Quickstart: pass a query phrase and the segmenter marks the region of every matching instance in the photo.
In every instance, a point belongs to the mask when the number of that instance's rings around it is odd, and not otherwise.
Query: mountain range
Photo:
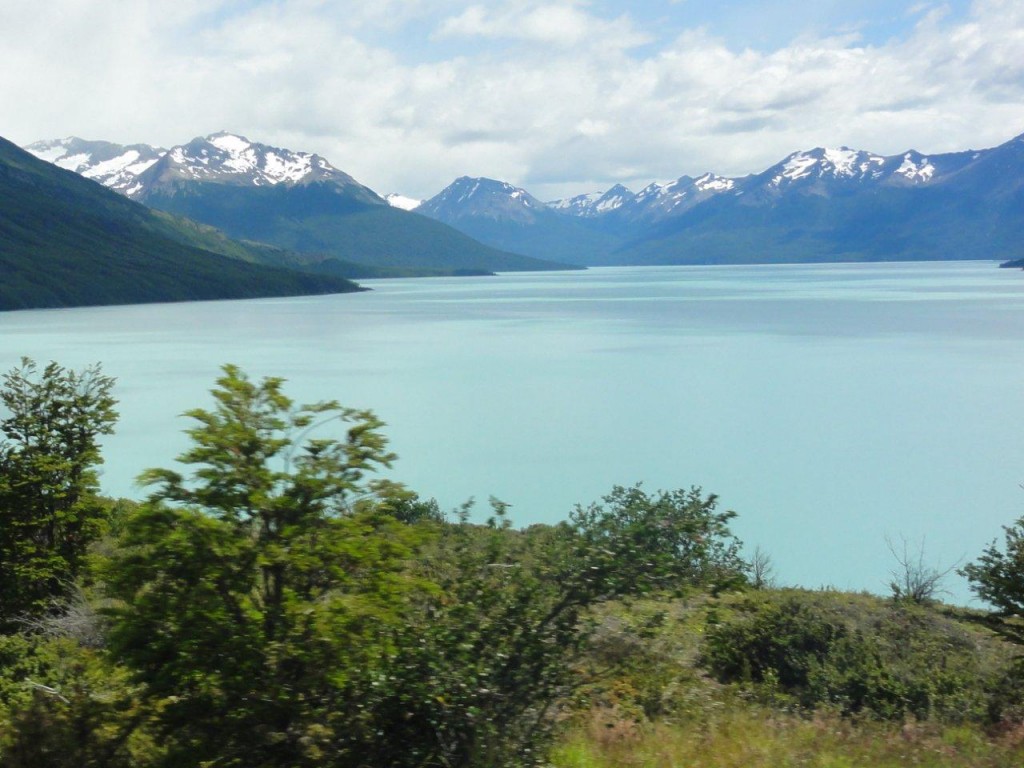
[[[911,150],[890,157],[848,148],[817,148],[792,153],[764,171],[737,178],[708,173],[649,185],[636,193],[621,185],[548,203],[505,181],[463,176],[425,202],[398,195],[381,196],[317,155],[268,146],[223,131],[167,149],[140,144],[125,146],[74,138],[34,143],[26,148],[38,157],[85,176],[147,206],[216,227],[230,237],[272,245],[259,259],[267,263],[353,277],[411,274],[462,274],[599,265],[696,264],[966,259],[1024,259],[1024,135],[989,149],[930,155]]]
[[[541,270],[568,267],[481,244],[463,233],[434,220],[388,204],[386,200],[318,155],[272,147],[224,131],[166,149],[139,144],[127,146],[75,138],[37,142],[25,148],[34,155],[91,179],[149,207],[216,227],[231,238],[268,244],[289,252],[287,266],[355,278],[420,274],[488,274],[496,271]]]
[[[275,259],[276,250],[263,245],[234,242],[215,229],[155,211],[77,175],[40,160],[4,139],[0,141],[0,310],[185,300],[243,298],[355,291],[359,286],[340,277],[305,273],[253,263]]]
[[[756,263],[970,259],[1018,259],[1024,257],[1024,135],[994,148],[928,156],[913,150],[887,157],[860,150],[820,148],[792,153],[761,173],[733,179],[710,173],[697,177],[684,176],[667,184],[654,183],[635,193],[623,186],[542,204],[525,190],[494,180],[462,177],[414,210],[449,224],[486,243],[512,251],[588,265]]]

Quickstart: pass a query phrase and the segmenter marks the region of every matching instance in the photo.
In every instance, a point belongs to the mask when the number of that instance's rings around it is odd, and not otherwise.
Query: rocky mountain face
[[[395,206],[318,155],[268,146],[222,131],[166,150],[139,144],[131,147],[72,139],[35,143],[26,148],[41,158],[95,180],[147,206],[216,227],[233,238],[256,241],[304,254],[305,266],[348,277],[362,277],[413,274],[485,274],[501,270],[534,270],[566,267],[485,246],[461,232]]]

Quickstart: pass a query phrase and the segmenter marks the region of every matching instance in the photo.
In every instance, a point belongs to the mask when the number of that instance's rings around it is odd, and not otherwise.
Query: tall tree
[[[193,469],[189,477],[168,469],[150,470],[141,479],[157,487],[146,504],[127,524],[122,548],[107,565],[110,594],[120,601],[112,610],[111,648],[145,683],[169,746],[168,765],[283,766],[358,764],[345,745],[364,725],[359,691],[376,679],[412,583],[404,567],[416,543],[416,532],[387,513],[387,500],[396,493],[393,485],[366,476],[393,461],[373,413],[343,408],[333,401],[298,407],[283,392],[279,377],[253,382],[235,366],[226,366],[213,391],[215,408],[190,410],[192,446],[178,460]],[[347,426],[344,439],[311,437],[339,421]]]
[[[34,362],[24,358],[20,365],[3,376],[0,397],[3,409],[0,427],[4,439],[0,443],[0,627],[23,613],[44,610],[54,597],[59,597],[79,574],[87,547],[101,532],[106,507],[98,497],[97,466],[102,463],[99,438],[112,432],[117,416],[112,391],[114,379],[103,374],[98,364],[74,372],[52,362],[40,372]]]

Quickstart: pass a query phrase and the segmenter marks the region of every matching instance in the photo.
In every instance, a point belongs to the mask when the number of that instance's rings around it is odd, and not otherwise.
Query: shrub
[[[843,606],[838,598],[799,592],[748,595],[733,611],[709,628],[700,661],[719,681],[742,684],[762,694],[781,693],[795,705],[806,708],[828,705],[847,715],[863,712],[885,719],[934,718],[949,722],[984,721],[990,717],[989,695],[1007,671],[999,656],[987,653],[963,627],[923,607],[904,603],[881,604],[866,598]]]

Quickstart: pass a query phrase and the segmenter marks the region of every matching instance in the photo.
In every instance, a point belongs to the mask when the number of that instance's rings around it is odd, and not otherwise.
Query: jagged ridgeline
[[[75,139],[41,142],[26,147],[36,155],[102,183],[152,207],[216,226],[231,236],[274,244],[292,255],[271,254],[269,261],[353,277],[411,274],[476,274],[493,271],[550,269],[557,266],[772,263],[986,259],[1004,261],[1024,258],[1024,134],[993,148],[930,155],[913,150],[887,156],[846,147],[796,151],[762,172],[732,178],[711,173],[652,184],[635,193],[619,183],[607,190],[546,202],[505,181],[463,176],[423,203],[394,194],[385,199],[316,155],[267,146],[227,133],[216,133],[167,150],[145,145],[126,146]]]
[[[124,146],[74,138],[33,143],[26,148],[41,158],[77,172],[150,207],[217,227],[231,237],[271,244],[290,253],[277,256],[277,263],[348,277],[453,274],[488,274],[499,271],[558,269],[568,266],[503,251],[484,244],[445,224],[389,205],[386,200],[318,155],[268,146],[222,131],[166,150],[145,145]]]
[[[91,181],[40,160],[0,138],[0,310],[32,308],[257,297],[358,291],[357,285],[340,277],[312,274],[248,263],[264,258],[268,249],[234,242],[213,229],[150,210]]]
[[[697,177],[683,176],[669,183],[652,183],[636,194],[622,185],[543,204],[523,189],[498,181],[463,177],[416,209],[490,244],[526,254],[543,253],[585,265],[709,264],[990,259],[1003,261],[1024,256],[1024,135],[990,149],[930,155],[911,150],[890,157],[847,148],[819,148],[793,153],[762,172],[732,179],[709,172]]]

